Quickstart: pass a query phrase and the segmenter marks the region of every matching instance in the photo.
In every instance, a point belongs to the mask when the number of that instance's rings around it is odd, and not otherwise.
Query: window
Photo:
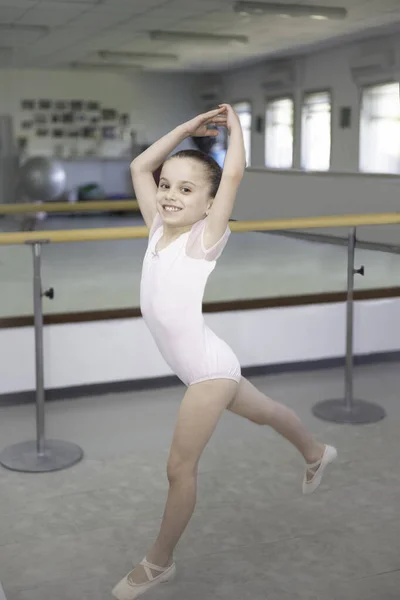
[[[248,167],[250,165],[251,157],[251,131],[252,117],[251,106],[250,102],[239,102],[232,105],[232,106],[237,113],[239,117],[242,128],[244,140],[245,149],[246,157],[246,163]]]
[[[331,148],[331,96],[329,92],[320,92],[318,93],[310,93],[305,96],[302,111],[302,136],[301,165],[303,169],[319,171],[329,170],[330,166]]]
[[[400,110],[399,83],[392,83],[363,89],[360,122],[360,158],[359,167],[362,172],[400,173]]]
[[[265,166],[272,168],[292,168],[293,164],[293,133],[294,111],[294,101],[289,97],[278,98],[267,103],[266,113],[265,136]]]

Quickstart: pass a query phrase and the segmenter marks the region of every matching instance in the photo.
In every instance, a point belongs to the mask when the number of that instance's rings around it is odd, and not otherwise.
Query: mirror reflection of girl
[[[238,116],[229,104],[221,104],[218,109],[202,114],[179,126],[159,140],[133,161],[131,171],[137,198],[144,220],[150,231],[147,251],[144,259],[141,286],[141,308],[143,317],[165,361],[186,386],[186,392],[179,410],[167,467],[169,492],[159,535],[143,560],[112,591],[117,600],[133,600],[160,583],[170,581],[177,572],[172,554],[192,515],[195,506],[198,465],[202,454],[222,415],[226,409],[258,424],[271,426],[299,450],[306,462],[303,480],[303,493],[311,493],[319,486],[325,467],[337,457],[335,448],[316,442],[291,409],[268,398],[241,375],[240,364],[232,349],[205,324],[202,312],[202,301],[206,282],[230,236],[229,224],[238,188],[245,170],[245,153],[242,131]],[[174,149],[189,136],[217,135],[220,126],[226,127],[229,134],[229,143],[223,171],[212,158],[196,150],[183,150],[166,159]],[[162,169],[158,188],[152,174],[161,164]]]

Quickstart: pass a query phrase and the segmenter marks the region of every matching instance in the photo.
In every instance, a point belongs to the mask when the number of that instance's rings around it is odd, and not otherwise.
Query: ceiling
[[[347,19],[319,21],[306,18],[287,18],[264,16],[243,17],[233,11],[233,0],[0,0],[0,65],[31,68],[65,68],[76,62],[95,63],[104,62],[97,53],[102,50],[131,52],[176,53],[179,57],[177,62],[146,61],[146,70],[167,71],[193,71],[224,70],[268,57],[349,36],[368,35],[370,29],[400,24],[400,0],[297,0],[297,4],[316,4],[324,6],[345,7],[348,11]],[[196,32],[245,35],[249,37],[249,45],[204,46],[184,43],[153,41],[149,39],[149,30]],[[285,5],[287,0],[274,0]],[[32,26],[44,26],[43,30]],[[115,65],[116,59],[108,59]]]

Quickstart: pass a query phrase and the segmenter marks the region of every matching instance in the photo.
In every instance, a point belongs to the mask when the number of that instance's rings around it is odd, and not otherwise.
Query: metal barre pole
[[[346,314],[346,355],[345,378],[345,403],[347,411],[351,411],[353,406],[353,333],[354,327],[353,323],[354,319],[354,277],[355,271],[354,266],[355,258],[356,230],[352,229],[348,236],[348,254],[347,277],[347,291]],[[364,276],[364,267],[360,267],[359,273]]]
[[[69,442],[54,440],[45,440],[45,400],[44,377],[43,340],[43,324],[42,295],[52,299],[54,290],[50,289],[43,293],[41,282],[41,254],[42,244],[47,241],[41,240],[32,244],[33,262],[33,293],[34,315],[35,359],[36,383],[36,440],[15,444],[4,449],[0,456],[0,464],[9,470],[24,472],[47,472],[59,470],[72,466],[81,460],[84,453],[80,447]]]
[[[34,314],[35,346],[36,394],[36,418],[37,440],[37,454],[43,456],[45,452],[45,446],[44,437],[45,433],[44,404],[45,399],[44,386],[44,370],[43,347],[43,324],[42,301],[41,272],[41,243],[32,244],[33,262],[33,292]]]
[[[353,336],[354,326],[353,322],[354,310],[354,275],[359,274],[364,275],[364,265],[359,269],[354,269],[356,240],[356,227],[349,232],[348,241],[347,289],[346,316],[346,348],[345,381],[344,399],[331,399],[319,402],[313,406],[312,411],[315,416],[325,421],[340,423],[357,424],[367,424],[376,422],[383,419],[386,415],[383,408],[375,404],[362,400],[354,399],[353,394]]]

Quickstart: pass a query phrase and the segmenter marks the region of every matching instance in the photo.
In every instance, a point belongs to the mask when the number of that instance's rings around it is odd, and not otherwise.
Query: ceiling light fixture
[[[118,64],[110,63],[99,63],[73,62],[69,64],[71,68],[79,70],[110,70],[114,71],[118,70],[131,71],[141,71],[142,67],[139,65],[133,65],[117,63]]]
[[[233,44],[231,43],[243,45],[248,43],[248,37],[240,35],[222,35],[202,33],[192,32],[164,31],[150,31],[149,33],[150,39],[154,41],[177,42],[185,42],[195,44]]]
[[[234,6],[234,11],[242,15],[258,15],[262,14],[267,15],[298,17],[308,17],[316,20],[335,19],[343,19],[347,17],[347,10],[342,7],[336,7],[296,4],[282,4],[266,2],[238,1]]]
[[[28,25],[9,23],[0,23],[0,30],[5,31],[17,31],[36,32],[45,34],[49,32],[50,28],[46,26],[38,25]]]
[[[140,53],[124,51],[114,51],[102,50],[98,52],[98,56],[103,59],[111,59],[109,58],[120,59],[143,60],[145,61],[150,60],[160,61],[164,60],[169,62],[170,61],[178,61],[178,56],[174,54],[148,53]]]

